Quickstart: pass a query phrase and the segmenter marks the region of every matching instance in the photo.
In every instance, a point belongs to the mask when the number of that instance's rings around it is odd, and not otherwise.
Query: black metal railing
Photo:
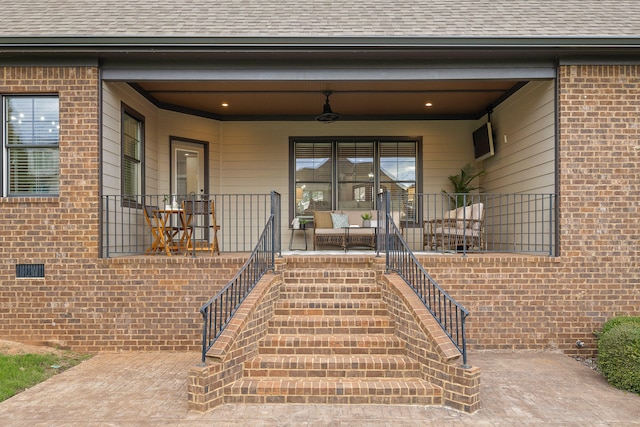
[[[214,230],[220,252],[250,252],[254,247],[271,213],[273,197],[268,194],[188,194],[171,196],[161,195],[136,195],[132,196],[112,195],[102,196],[102,218],[101,253],[103,257],[110,257],[146,254],[153,245],[154,236],[144,217],[144,206],[162,210],[167,205],[180,208],[183,201],[213,201],[217,231],[210,227],[212,220],[204,218],[194,220],[195,230],[191,237],[193,241],[191,255],[196,256],[195,248],[213,244]],[[170,220],[172,226],[179,226],[179,217],[175,214]],[[277,251],[280,251],[279,236]],[[197,225],[195,221],[205,221]],[[278,224],[282,221],[277,217]]]
[[[412,194],[405,192],[391,193],[390,211],[404,238],[413,252],[424,251],[461,253],[478,252],[528,253],[552,256],[556,254],[557,226],[556,198],[555,194]],[[255,245],[270,211],[269,194],[249,194],[197,195],[174,196],[178,204],[183,200],[213,200],[215,207],[218,246],[221,252],[250,252]],[[102,196],[102,219],[101,252],[103,257],[144,254],[152,244],[153,236],[146,224],[143,214],[143,205],[161,207],[165,205],[164,195],[151,195],[124,197],[120,195]],[[192,234],[197,246],[204,246],[211,241],[211,233],[207,233],[207,224],[203,224],[202,232]]]
[[[387,218],[381,225],[382,229],[379,235],[383,237],[378,247],[378,251],[384,251],[386,255],[386,270],[395,272],[413,289],[429,312],[430,312],[446,334],[462,354],[463,366],[467,367],[467,355],[465,325],[465,320],[470,314],[464,307],[443,290],[418,261],[404,239],[391,210],[392,204],[388,192],[383,192],[378,199],[378,218]]]
[[[413,251],[458,252],[458,253],[479,252],[527,253],[553,256],[556,252],[556,194],[536,193],[496,194],[491,193],[465,194],[403,194],[394,195],[391,200],[391,212],[395,214],[404,238]]]
[[[226,327],[239,307],[246,297],[268,270],[273,270],[275,263],[275,254],[277,250],[279,238],[280,197],[278,193],[273,192],[271,196],[272,200],[272,212],[261,234],[258,242],[248,259],[228,284],[199,309],[203,319],[202,352],[202,364],[206,359],[206,354]]]

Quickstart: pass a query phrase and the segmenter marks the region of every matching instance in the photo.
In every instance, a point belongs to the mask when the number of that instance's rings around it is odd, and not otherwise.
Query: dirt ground
[[[51,354],[49,353],[58,354],[63,354],[65,350],[60,350],[55,348],[42,345],[32,345],[26,344],[10,341],[0,339],[0,354],[10,355],[25,354]]]

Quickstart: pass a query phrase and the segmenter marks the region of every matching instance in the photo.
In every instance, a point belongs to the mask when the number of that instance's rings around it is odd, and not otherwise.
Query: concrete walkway
[[[481,410],[471,415],[442,407],[362,405],[224,405],[206,414],[187,411],[186,389],[187,369],[198,362],[200,355],[193,353],[135,353],[101,354],[0,404],[0,425],[5,426],[320,426],[443,426],[447,425],[480,426],[543,425],[581,426],[640,425],[640,396],[614,389],[597,373],[573,359],[558,353],[525,353],[477,352],[470,355],[470,363],[482,367]]]

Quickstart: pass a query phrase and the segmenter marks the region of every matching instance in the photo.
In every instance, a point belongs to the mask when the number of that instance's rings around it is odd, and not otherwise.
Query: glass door
[[[175,138],[171,138],[171,194],[175,196],[177,204],[181,205],[183,200],[194,201],[209,200],[208,175],[208,171],[206,155],[206,143]],[[200,215],[193,215],[192,220],[193,231],[192,239],[193,243],[198,242],[204,242],[209,238],[208,227],[210,220]]]
[[[171,139],[172,168],[171,175],[172,179],[171,186],[171,193],[178,196],[179,200],[195,196],[201,197],[208,194],[208,184],[206,179],[205,144],[197,142],[190,142],[178,139]]]

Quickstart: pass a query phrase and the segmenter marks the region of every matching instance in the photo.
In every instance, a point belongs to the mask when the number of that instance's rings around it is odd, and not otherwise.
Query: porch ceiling
[[[514,79],[499,80],[444,80],[410,81],[245,81],[147,81],[131,82],[133,86],[162,108],[188,112],[223,120],[311,120],[322,112],[325,99],[323,92],[331,90],[330,104],[333,111],[342,114],[341,120],[464,119],[478,119],[525,83]]]

